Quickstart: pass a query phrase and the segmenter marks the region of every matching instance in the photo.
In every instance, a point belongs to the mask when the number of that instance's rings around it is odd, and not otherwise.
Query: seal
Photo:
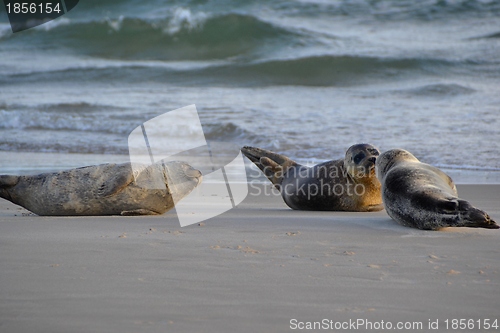
[[[436,167],[421,162],[408,151],[401,149],[395,149],[385,152],[377,158],[376,167],[376,173],[382,185],[382,197],[385,208],[390,217],[397,222],[405,226],[426,230],[436,230],[446,227],[466,227],[498,229],[498,225],[483,211],[474,207],[468,202],[459,198],[456,187],[451,177]]]
[[[172,208],[176,202],[190,193],[202,180],[201,172],[184,162],[173,161],[165,163],[159,162],[148,166],[144,165],[136,165],[132,168],[132,163],[95,165],[58,172],[27,176],[4,175],[0,176],[0,197],[8,200],[29,210],[38,215],[54,216],[125,215],[151,215],[162,214]]]
[[[246,146],[241,149],[242,153],[264,172],[266,176],[280,192],[285,203],[291,208],[297,210],[344,211],[354,211],[359,212],[378,211],[383,209],[380,189],[381,185],[375,174],[375,161],[380,152],[377,148],[369,144],[357,144],[350,147],[347,151],[344,159],[334,160],[329,161],[309,167],[300,164],[283,155],[272,152],[264,149]]]

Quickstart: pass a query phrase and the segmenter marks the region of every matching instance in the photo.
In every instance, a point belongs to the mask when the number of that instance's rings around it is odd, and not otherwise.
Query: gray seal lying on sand
[[[184,197],[190,193],[202,180],[201,172],[193,168],[188,163],[175,161],[166,163],[159,162],[148,166],[134,165],[134,169],[130,163],[89,166],[65,171],[29,176],[0,175],[0,197],[8,200],[29,210],[38,215],[62,216],[85,215],[152,215],[161,214],[174,207],[174,201]]]
[[[435,167],[421,162],[408,151],[401,149],[392,149],[379,156],[376,163],[377,176],[381,182],[383,203],[387,212],[392,219],[403,225],[425,230],[437,230],[444,227],[477,227],[492,229],[500,228],[485,212],[472,206],[469,202],[458,198],[457,189],[451,178],[442,171]]]
[[[285,156],[263,149],[245,146],[241,149],[242,153],[263,171],[266,176],[281,192],[284,201],[290,208],[298,210],[343,211],[352,211],[361,212],[383,210],[380,188],[381,186],[375,175],[375,162],[380,150],[369,144],[358,144],[350,147],[347,151],[344,159],[328,161],[311,167],[301,165]]]

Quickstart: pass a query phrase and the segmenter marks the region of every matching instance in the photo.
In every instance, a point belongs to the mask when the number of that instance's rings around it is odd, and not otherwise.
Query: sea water
[[[0,173],[36,171],[43,168],[71,167],[89,163],[89,156],[111,156],[128,158],[127,137],[132,130],[153,117],[190,104],[196,104],[208,140],[230,141],[240,146],[251,145],[274,150],[306,164],[341,158],[350,145],[363,142],[374,144],[382,150],[405,148],[422,161],[443,168],[460,183],[500,183],[500,0],[476,0],[371,1],[365,0],[210,1],[198,0],[188,1],[84,0],[64,16],[35,28],[12,34],[4,7],[0,6],[0,153]],[[62,153],[73,154],[62,163],[53,155]],[[35,158],[35,153],[47,153],[50,158]]]

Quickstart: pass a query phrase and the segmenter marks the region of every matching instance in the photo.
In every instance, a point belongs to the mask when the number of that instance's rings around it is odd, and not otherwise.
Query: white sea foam
[[[173,10],[172,16],[167,26],[163,30],[163,32],[170,35],[174,35],[184,28],[188,29],[189,31],[201,28],[205,22],[208,17],[207,13],[201,12],[195,13],[193,14],[188,8],[178,7]]]
[[[33,29],[46,31],[50,31],[58,27],[67,25],[71,24],[71,20],[65,17],[59,17],[59,18],[49,21],[33,28]]]
[[[13,33],[12,32],[11,26],[8,24],[0,24],[0,39],[6,38],[10,37]]]
[[[20,110],[8,111],[0,108],[0,129],[22,129],[58,130],[81,131],[89,132],[120,133],[125,134],[129,132],[131,126],[126,120],[118,121],[115,119],[110,119],[109,115],[104,115],[97,113],[88,113],[83,112],[79,113],[73,112],[50,112],[30,110]]]
[[[124,18],[123,14],[118,17],[118,19],[114,19],[106,18],[106,22],[108,23],[109,27],[113,29],[116,32],[120,31],[122,27]]]

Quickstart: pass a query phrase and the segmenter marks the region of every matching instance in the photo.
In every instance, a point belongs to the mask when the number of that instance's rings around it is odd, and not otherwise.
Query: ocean
[[[406,148],[422,161],[443,168],[459,183],[500,183],[500,0],[371,0],[205,1],[83,0],[68,14],[38,27],[12,34],[4,6],[0,8],[0,173],[25,173],[84,165],[91,162],[127,159],[127,137],[132,130],[151,118],[187,105],[196,104],[207,139],[261,147],[282,153],[300,162],[309,164],[342,157],[350,145],[363,142],[373,144],[383,151],[393,148]]]

